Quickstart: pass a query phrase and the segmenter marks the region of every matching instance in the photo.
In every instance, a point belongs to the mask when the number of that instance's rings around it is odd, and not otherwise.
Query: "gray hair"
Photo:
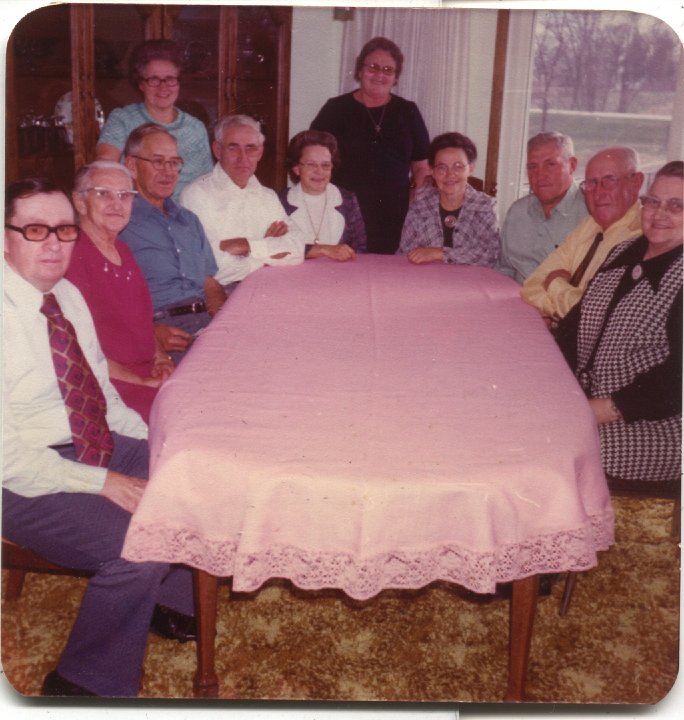
[[[123,156],[127,157],[138,154],[142,149],[144,138],[153,134],[163,134],[172,138],[177,146],[177,138],[163,126],[155,123],[146,123],[134,129],[128,136],[123,152]]]
[[[127,177],[133,188],[133,180],[132,175],[128,168],[118,162],[110,160],[96,160],[83,166],[77,171],[74,181],[74,192],[80,192],[86,188],[90,183],[90,178],[97,170],[112,170],[119,171]]]
[[[251,128],[259,135],[259,142],[262,146],[265,141],[265,137],[262,133],[260,123],[255,119],[247,115],[241,114],[223,116],[217,123],[214,129],[214,137],[217,142],[221,143],[223,140],[223,134],[228,128],[242,126]]]
[[[527,143],[527,152],[528,154],[543,145],[554,143],[566,158],[574,157],[574,143],[570,136],[558,132],[552,131],[550,132],[541,132],[529,139]]]

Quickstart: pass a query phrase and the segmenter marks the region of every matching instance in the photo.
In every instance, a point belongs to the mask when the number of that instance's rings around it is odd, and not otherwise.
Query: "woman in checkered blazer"
[[[583,298],[558,325],[557,340],[588,398],[599,428],[603,464],[608,476],[625,481],[654,481],[679,482],[681,469],[682,325],[683,162],[674,160],[660,169],[646,195],[642,196],[642,236],[615,247],[588,286]]]
[[[500,250],[500,236],[493,197],[473,189],[468,180],[474,169],[477,156],[476,146],[469,138],[459,133],[453,132],[440,135],[433,139],[428,149],[428,163],[431,169],[433,184],[427,183],[419,189],[415,200],[410,207],[403,226],[398,254],[405,254],[411,262],[418,264],[429,262],[476,265],[495,268]]]

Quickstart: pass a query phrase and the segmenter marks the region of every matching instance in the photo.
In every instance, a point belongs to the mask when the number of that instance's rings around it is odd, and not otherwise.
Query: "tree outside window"
[[[643,169],[647,172],[654,172],[665,162],[672,117],[677,71],[682,45],[674,31],[661,21],[649,16],[627,12],[542,11],[537,13],[533,55],[533,74],[529,120],[529,136],[541,131],[559,131],[572,136],[579,160],[578,177],[582,176],[586,161],[600,148],[616,144],[633,146],[639,153]]]

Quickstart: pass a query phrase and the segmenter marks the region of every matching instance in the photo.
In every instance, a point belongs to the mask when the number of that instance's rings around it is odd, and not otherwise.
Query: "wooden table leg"
[[[216,577],[202,570],[193,569],[193,583],[198,635],[197,644],[197,669],[193,686],[195,697],[210,698],[218,698],[218,680],[215,670],[215,645],[217,610],[217,599],[218,581]]]
[[[530,577],[513,581],[510,608],[508,685],[504,700],[508,702],[520,702],[524,700],[526,674],[539,586],[539,576],[535,575]]]

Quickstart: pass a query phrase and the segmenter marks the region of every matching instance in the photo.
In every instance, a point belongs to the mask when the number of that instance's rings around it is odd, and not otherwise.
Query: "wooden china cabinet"
[[[178,106],[203,120],[210,132],[217,119],[227,113],[247,113],[261,121],[267,144],[257,175],[265,185],[279,189],[286,186],[284,162],[288,138],[290,60],[292,9],[285,7],[117,4],[70,4],[46,6],[25,16],[14,29],[8,45],[6,83],[6,182],[30,175],[44,175],[69,188],[76,168],[93,159],[101,124],[113,108],[141,100],[140,92],[128,82],[128,61],[134,46],[145,39],[168,38],[178,42],[184,57]]]

